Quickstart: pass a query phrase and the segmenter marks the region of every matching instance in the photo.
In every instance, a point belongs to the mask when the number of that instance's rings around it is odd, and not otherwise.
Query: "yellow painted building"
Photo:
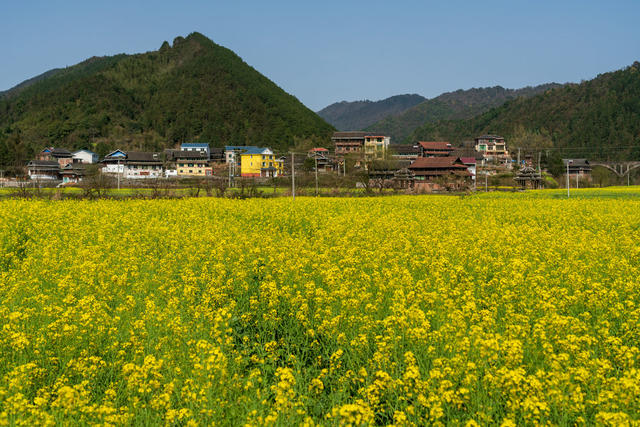
[[[277,159],[273,152],[268,148],[250,148],[241,154],[241,177],[275,177],[281,175],[283,171],[283,162],[279,159]]]
[[[213,175],[213,169],[209,164],[208,160],[203,153],[195,152],[182,152],[175,157],[177,176],[209,176]]]

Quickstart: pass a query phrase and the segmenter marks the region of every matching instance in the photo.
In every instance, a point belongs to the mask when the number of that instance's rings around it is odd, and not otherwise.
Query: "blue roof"
[[[269,150],[268,148],[258,147],[247,147],[247,149],[242,153],[240,154],[262,154],[265,150]]]
[[[195,143],[191,142],[193,143],[183,143],[182,142],[181,147],[198,148],[209,148],[209,143]]]
[[[126,153],[119,149],[118,149],[111,153],[104,157],[126,157]]]
[[[256,149],[259,147],[255,146],[225,146],[225,150],[227,151],[234,150],[243,150]]]

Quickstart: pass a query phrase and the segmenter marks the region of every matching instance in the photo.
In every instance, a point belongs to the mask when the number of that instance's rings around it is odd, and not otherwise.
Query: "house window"
[[[191,163],[187,165],[189,166],[187,167],[193,167],[193,164]]]
[[[266,162],[262,162],[262,167],[265,167],[266,166]]]
[[[190,168],[189,173],[193,173],[193,172]]]

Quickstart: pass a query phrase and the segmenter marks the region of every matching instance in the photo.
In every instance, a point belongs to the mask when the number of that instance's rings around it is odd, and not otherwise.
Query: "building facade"
[[[378,160],[387,158],[388,149],[390,142],[390,137],[379,135],[365,135],[364,140],[364,154],[365,160]]]
[[[122,178],[129,179],[138,179],[159,178],[163,176],[163,163],[161,153],[149,152],[138,152],[117,150],[107,155],[102,161],[104,173],[119,174]]]
[[[347,131],[343,132],[333,132],[332,141],[335,147],[335,154],[342,155],[358,153],[358,154],[362,153],[364,148],[365,138],[368,134],[367,132],[355,131]]]
[[[242,153],[248,150],[256,150],[260,148],[256,146],[225,146],[224,153],[224,162],[228,165],[229,171],[230,176],[240,176],[241,172],[241,153]]]
[[[210,148],[209,143],[196,143],[193,142],[189,143],[181,143],[181,151],[192,152],[197,152],[204,153],[207,160],[210,158]]]
[[[58,162],[54,160],[31,160],[27,165],[27,173],[30,179],[35,180],[60,180],[60,172],[61,168]]]
[[[420,141],[418,145],[420,152],[420,157],[446,157],[451,155],[454,150],[452,146],[449,142],[441,141]]]
[[[275,156],[272,150],[268,148],[256,148],[258,147],[246,150],[240,153],[241,163],[241,177],[276,177],[281,175],[283,171],[283,162]]]
[[[73,157],[72,153],[68,150],[63,148],[47,147],[40,152],[36,157],[36,160],[45,161],[56,161],[59,165],[60,169],[64,167],[68,164],[73,162]]]
[[[420,149],[418,145],[410,144],[403,144],[401,145],[394,145],[390,146],[391,158],[393,159],[400,160],[413,161],[420,156]]]
[[[506,160],[510,158],[504,138],[496,135],[483,135],[475,138],[475,148],[477,152],[481,153],[486,160],[492,160],[497,161]]]
[[[448,157],[419,157],[407,168],[414,173],[416,181],[430,181],[438,178],[449,179],[470,179],[471,175],[466,166],[459,158],[450,156]]]
[[[99,158],[98,154],[86,149],[81,150],[77,151],[72,154],[73,163],[93,164],[98,162]]]
[[[209,159],[205,151],[195,150],[191,151],[181,151],[174,154],[177,176],[213,176],[213,169],[209,163]]]

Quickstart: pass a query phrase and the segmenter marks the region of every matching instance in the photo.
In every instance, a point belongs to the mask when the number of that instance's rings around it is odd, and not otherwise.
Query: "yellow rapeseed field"
[[[566,200],[559,191],[488,195],[321,199],[226,200],[222,199],[62,201],[0,200],[0,425],[68,424],[263,425],[317,424],[330,425],[394,424],[398,425],[639,424],[640,412],[640,196],[636,191],[588,191]]]

